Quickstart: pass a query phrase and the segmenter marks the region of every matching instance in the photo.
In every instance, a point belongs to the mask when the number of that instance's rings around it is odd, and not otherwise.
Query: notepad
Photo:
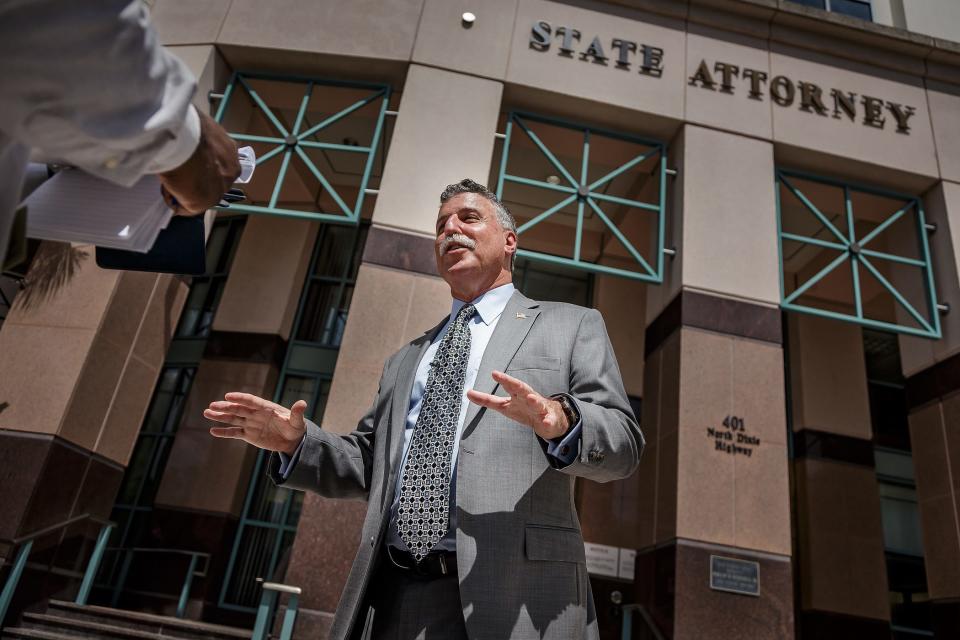
[[[146,176],[130,187],[123,187],[78,170],[67,169],[61,171],[38,187],[24,202],[27,207],[27,236],[40,239],[95,245],[144,253],[150,250],[159,233],[168,225],[173,213],[163,200],[160,182],[156,176]]]

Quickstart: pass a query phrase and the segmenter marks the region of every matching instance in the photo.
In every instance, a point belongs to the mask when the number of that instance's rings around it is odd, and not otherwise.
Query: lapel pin
[[[526,319],[527,317],[526,313],[518,312],[516,314],[516,318],[519,319]]]

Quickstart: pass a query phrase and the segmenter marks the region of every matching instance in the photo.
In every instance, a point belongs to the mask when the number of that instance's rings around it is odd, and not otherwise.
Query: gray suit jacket
[[[625,478],[636,469],[644,441],[629,404],[602,318],[597,311],[567,304],[534,302],[517,292],[510,299],[484,353],[475,388],[493,394],[498,389],[490,373],[499,369],[523,380],[544,396],[565,392],[575,398],[583,421],[578,460],[559,470],[533,430],[471,403],[464,423],[456,472],[457,558],[461,597],[468,633],[473,638],[522,640],[545,638],[560,640],[597,637],[596,618],[586,569],[583,541],[574,504],[574,478],[578,476],[601,482]],[[404,440],[403,432],[417,364],[443,322],[387,359],[374,403],[353,433],[340,437],[309,423],[301,454],[283,486],[317,492],[327,497],[363,499],[369,502],[360,545],[340,601],[330,638],[346,639],[355,625],[364,623],[361,605],[388,522]],[[273,455],[268,473],[279,484],[279,456]]]

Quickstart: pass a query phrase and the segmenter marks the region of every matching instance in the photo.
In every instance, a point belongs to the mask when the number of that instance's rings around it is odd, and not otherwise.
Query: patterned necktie
[[[477,309],[468,303],[459,312],[439,345],[429,371],[421,408],[413,433],[401,482],[397,523],[399,536],[419,563],[445,534],[448,528],[451,464],[463,394],[466,371],[470,353],[471,337],[468,324]]]

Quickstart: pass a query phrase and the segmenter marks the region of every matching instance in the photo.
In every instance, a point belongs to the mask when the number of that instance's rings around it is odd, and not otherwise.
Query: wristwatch
[[[572,428],[580,421],[580,415],[578,410],[567,394],[558,394],[550,397],[559,403],[564,414],[568,422],[568,427],[566,432],[562,435],[554,439],[558,441],[567,435]]]

